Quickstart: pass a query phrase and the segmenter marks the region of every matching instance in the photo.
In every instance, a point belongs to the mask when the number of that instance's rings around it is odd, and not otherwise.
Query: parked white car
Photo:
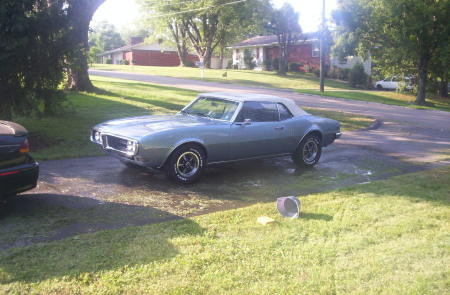
[[[404,80],[395,76],[391,77],[390,77],[383,79],[385,80],[377,81],[374,85],[376,89],[381,90],[385,89],[388,90],[394,90],[398,89],[401,84],[399,83],[406,83],[406,89],[411,90],[413,89],[412,82],[411,84],[411,80],[409,77],[405,77]]]

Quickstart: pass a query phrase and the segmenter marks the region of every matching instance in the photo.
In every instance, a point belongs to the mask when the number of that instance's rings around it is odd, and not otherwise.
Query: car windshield
[[[212,119],[227,120],[227,121],[231,120],[237,108],[238,104],[239,103],[235,102],[217,98],[204,97],[200,97],[193,103],[181,111],[183,113],[196,116],[212,118]]]

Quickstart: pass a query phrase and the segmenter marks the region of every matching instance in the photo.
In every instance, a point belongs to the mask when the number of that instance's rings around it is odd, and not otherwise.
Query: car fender
[[[323,138],[324,134],[322,129],[316,124],[312,124],[305,132],[304,134],[298,142],[297,145],[298,147],[300,144],[307,135],[315,131],[320,133],[322,138]]]
[[[191,137],[188,138],[184,138],[176,142],[175,144],[171,145],[163,161],[160,166],[161,167],[163,167],[174,150],[175,150],[184,144],[189,143],[193,143],[201,145],[204,149],[207,155],[207,149],[204,140],[203,140],[199,138]]]

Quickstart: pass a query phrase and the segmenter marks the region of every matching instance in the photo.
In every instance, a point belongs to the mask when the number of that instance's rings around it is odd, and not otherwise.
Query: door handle
[[[283,130],[284,128],[284,126],[279,126],[281,127],[275,127],[275,130]]]

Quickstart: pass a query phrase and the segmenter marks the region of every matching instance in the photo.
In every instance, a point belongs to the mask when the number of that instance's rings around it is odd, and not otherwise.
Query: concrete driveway
[[[293,91],[156,76],[106,71],[92,71],[90,74],[155,83],[200,91],[230,91],[263,93],[287,97],[295,100],[299,106],[318,108],[354,113],[372,117],[378,122],[373,128],[345,133],[341,139],[325,149],[318,165],[310,170],[297,169],[288,157],[261,161],[249,161],[208,168],[200,182],[190,186],[180,186],[168,181],[163,174],[125,167],[113,157],[102,157],[56,160],[41,163],[41,174],[38,188],[19,197],[0,210],[0,236],[5,237],[0,243],[0,249],[23,246],[31,243],[55,240],[78,234],[179,218],[261,202],[273,201],[279,196],[308,194],[389,177],[404,173],[416,171],[450,163],[450,113],[430,110],[420,110],[374,103],[299,94]]]

